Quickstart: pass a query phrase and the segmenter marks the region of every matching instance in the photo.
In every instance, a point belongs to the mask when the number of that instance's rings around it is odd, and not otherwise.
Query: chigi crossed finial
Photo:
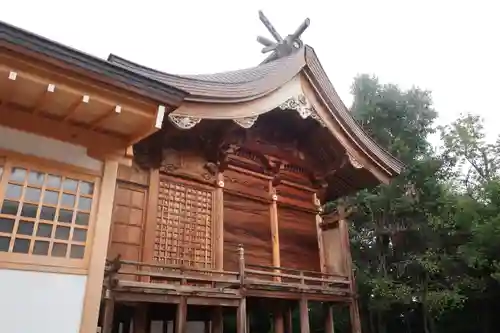
[[[259,11],[259,17],[261,21],[266,27],[276,41],[275,42],[265,37],[259,36],[257,39],[258,42],[264,46],[262,53],[273,52],[264,62],[268,62],[291,54],[293,52],[301,48],[303,44],[300,37],[310,24],[309,18],[305,19],[303,23],[299,26],[293,34],[288,35],[284,40],[267,18],[262,11]]]

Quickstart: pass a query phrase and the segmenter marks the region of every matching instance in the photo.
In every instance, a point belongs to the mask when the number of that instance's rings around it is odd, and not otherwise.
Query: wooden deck
[[[187,267],[178,265],[167,265],[156,263],[146,263],[116,259],[107,263],[105,287],[106,293],[111,294],[116,301],[133,302],[178,303],[181,297],[186,297],[188,304],[207,305],[237,306],[240,299],[245,296],[296,299],[306,296],[309,300],[334,301],[351,297],[351,283],[348,278],[340,276],[318,272],[296,270],[291,268],[252,265],[245,265],[242,252],[240,257],[239,272],[224,271],[202,268]]]

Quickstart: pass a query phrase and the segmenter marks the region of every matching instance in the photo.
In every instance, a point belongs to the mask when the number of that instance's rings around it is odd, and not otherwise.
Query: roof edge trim
[[[4,22],[0,21],[0,42],[5,43],[7,48],[15,52],[22,50],[26,50],[35,54],[40,54],[54,60],[60,61],[74,68],[93,73],[121,84],[123,84],[118,86],[122,89],[131,86],[137,89],[129,89],[131,92],[141,94],[137,91],[142,91],[146,93],[141,95],[160,101],[176,105],[181,103],[185,95],[183,91],[174,87],[170,87],[159,83],[146,77],[141,76],[133,72],[110,63],[103,59],[96,57],[22,29],[12,26]]]

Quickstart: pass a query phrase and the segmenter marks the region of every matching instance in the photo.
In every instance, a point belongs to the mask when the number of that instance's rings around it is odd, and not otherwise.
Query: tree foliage
[[[354,97],[352,112],[367,132],[381,145],[406,164],[405,172],[388,185],[381,185],[374,189],[363,191],[348,199],[349,203],[357,207],[351,226],[351,246],[356,268],[363,331],[372,333],[421,332],[429,333],[446,332],[492,332],[496,320],[493,308],[499,306],[500,254],[500,138],[495,142],[489,143],[480,117],[470,114],[464,115],[447,126],[435,127],[437,113],[433,108],[430,92],[416,88],[402,90],[398,86],[380,83],[376,77],[361,75],[355,79],[352,89]],[[442,146],[435,150],[429,142],[429,136],[437,130],[440,135]]]

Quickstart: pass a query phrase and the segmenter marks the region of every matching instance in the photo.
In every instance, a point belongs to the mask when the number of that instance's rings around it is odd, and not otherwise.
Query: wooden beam
[[[309,316],[308,301],[306,297],[302,296],[299,302],[300,314],[300,333],[309,333],[310,331],[309,320]]]
[[[326,268],[325,251],[324,247],[322,229],[321,227],[322,219],[321,215],[322,209],[321,203],[319,199],[316,194],[315,192],[313,195],[313,203],[316,207],[317,211],[315,218],[316,222],[316,226],[317,240],[319,253],[320,265],[320,269],[322,273],[326,272]]]
[[[93,232],[92,247],[87,249],[90,253],[88,273],[81,323],[80,332],[95,332],[97,326],[106,261],[105,254],[107,251],[110,235],[111,219],[115,194],[118,165],[117,161],[111,161],[107,160],[104,164],[104,170],[102,180],[99,189],[99,195],[96,204],[97,210],[95,214],[96,218],[94,222],[95,227]]]
[[[214,229],[215,237],[215,268],[218,270],[223,271],[224,257],[224,200],[223,196],[224,182],[223,173],[219,172],[216,178],[216,188],[214,196],[214,217],[215,231]]]
[[[109,291],[107,291],[107,294],[103,304],[104,308],[102,326],[102,333],[111,333],[113,328],[114,312],[114,308],[115,302],[113,298],[109,296]]]
[[[12,99],[12,94],[14,93],[16,86],[15,86],[18,75],[17,72],[11,71],[10,71],[7,77],[6,81],[6,90],[1,92],[0,99],[0,112],[4,112],[7,107],[9,103]]]
[[[113,93],[111,94],[107,92],[103,95],[102,90],[91,89],[93,86],[83,85],[79,82],[75,82],[78,88],[75,88],[75,85],[67,85],[63,83],[56,77],[60,73],[52,73],[48,72],[43,74],[43,77],[31,73],[32,70],[38,70],[41,68],[34,68],[33,64],[15,64],[21,70],[16,72],[19,76],[34,83],[44,86],[51,83],[57,85],[58,91],[63,91],[72,95],[81,95],[83,90],[89,88],[88,94],[92,97],[92,100],[98,103],[110,106],[121,104],[125,112],[150,119],[155,119],[156,117],[154,110],[148,111],[142,109],[150,106],[143,103],[128,103],[127,100],[131,101],[129,96],[119,96]],[[0,65],[0,71],[10,71],[10,68],[5,65]],[[0,63],[4,64],[7,60],[5,55],[0,55]],[[125,101],[125,103],[120,102]]]
[[[46,89],[39,97],[35,103],[32,113],[34,115],[36,115],[43,109],[46,104],[51,98],[54,95],[55,89],[56,88],[54,84],[48,84]]]
[[[293,326],[292,307],[290,303],[286,308],[285,313],[285,320],[284,318],[285,324],[285,332],[288,333],[293,333]]]
[[[240,303],[237,310],[237,333],[246,333],[247,329],[247,320],[246,301],[246,297],[242,297],[240,300]]]
[[[99,150],[109,152],[124,150],[127,146],[125,141],[119,138],[88,130],[82,127],[71,124],[32,114],[24,108],[18,105],[11,103],[7,103],[4,110],[10,115],[7,117],[0,117],[0,124],[23,131],[29,132],[58,140],[71,143],[92,149],[92,147],[99,147]],[[4,99],[2,102],[6,102]]]
[[[272,201],[270,205],[270,223],[272,246],[272,263],[274,267],[281,267],[280,258],[280,250],[279,235],[278,214],[278,210],[277,203],[278,197],[275,189],[271,181],[269,181],[269,191]],[[274,277],[274,281],[281,281],[281,277]],[[279,270],[275,270],[276,273],[279,273]]]
[[[283,310],[281,307],[277,307],[275,310],[274,315],[274,333],[285,333],[284,316]]]
[[[90,130],[94,130],[100,126],[109,119],[110,119],[122,113],[122,107],[119,105],[115,105],[114,107],[104,114],[100,116],[99,116],[92,121],[90,123],[88,127]]]
[[[147,137],[148,137],[162,128],[163,119],[165,114],[166,110],[165,106],[159,105],[157,110],[156,117],[154,122],[147,121],[145,126],[129,137],[129,142],[128,140],[129,145],[136,143]]]
[[[133,332],[136,333],[150,333],[147,331],[148,327],[148,315],[147,311],[148,311],[147,303],[139,303],[135,306],[134,310],[133,325]]]
[[[348,225],[346,220],[343,217],[339,222],[339,233],[340,233],[342,249],[346,274],[350,280],[350,286],[352,298],[349,305],[352,333],[361,333],[361,323],[360,321],[356,287],[354,273],[352,267],[352,260],[350,248],[350,242]],[[337,208],[339,215],[345,217],[346,213],[345,205],[343,201],[341,201]]]
[[[175,325],[175,333],[186,333],[187,323],[186,325],[187,313],[187,307],[186,298],[185,296],[181,296],[179,304],[177,306]]]
[[[333,312],[333,308],[331,304],[329,303],[325,303],[324,306],[325,329],[325,333],[334,333],[334,327]]]
[[[89,103],[90,98],[88,95],[84,95],[80,97],[75,101],[75,102],[70,105],[63,119],[63,122],[67,122],[70,118],[74,116],[80,108]]]
[[[361,325],[359,313],[358,303],[356,298],[354,298],[350,304],[349,306],[350,314],[351,325],[352,333],[361,333]]]
[[[146,217],[144,233],[144,242],[142,254],[142,261],[145,263],[154,263],[153,257],[154,253],[154,242],[156,233],[158,208],[159,192],[159,188],[160,178],[159,169],[150,169],[149,178],[148,198],[147,205]],[[149,281],[149,277],[146,277],[145,281]],[[144,269],[149,269],[151,268],[145,267]]]
[[[340,220],[346,219],[357,210],[353,207],[346,208],[348,209],[342,208],[341,212],[338,210],[332,213],[325,215],[322,216],[323,221],[320,226],[323,230],[326,230],[337,227]]]

